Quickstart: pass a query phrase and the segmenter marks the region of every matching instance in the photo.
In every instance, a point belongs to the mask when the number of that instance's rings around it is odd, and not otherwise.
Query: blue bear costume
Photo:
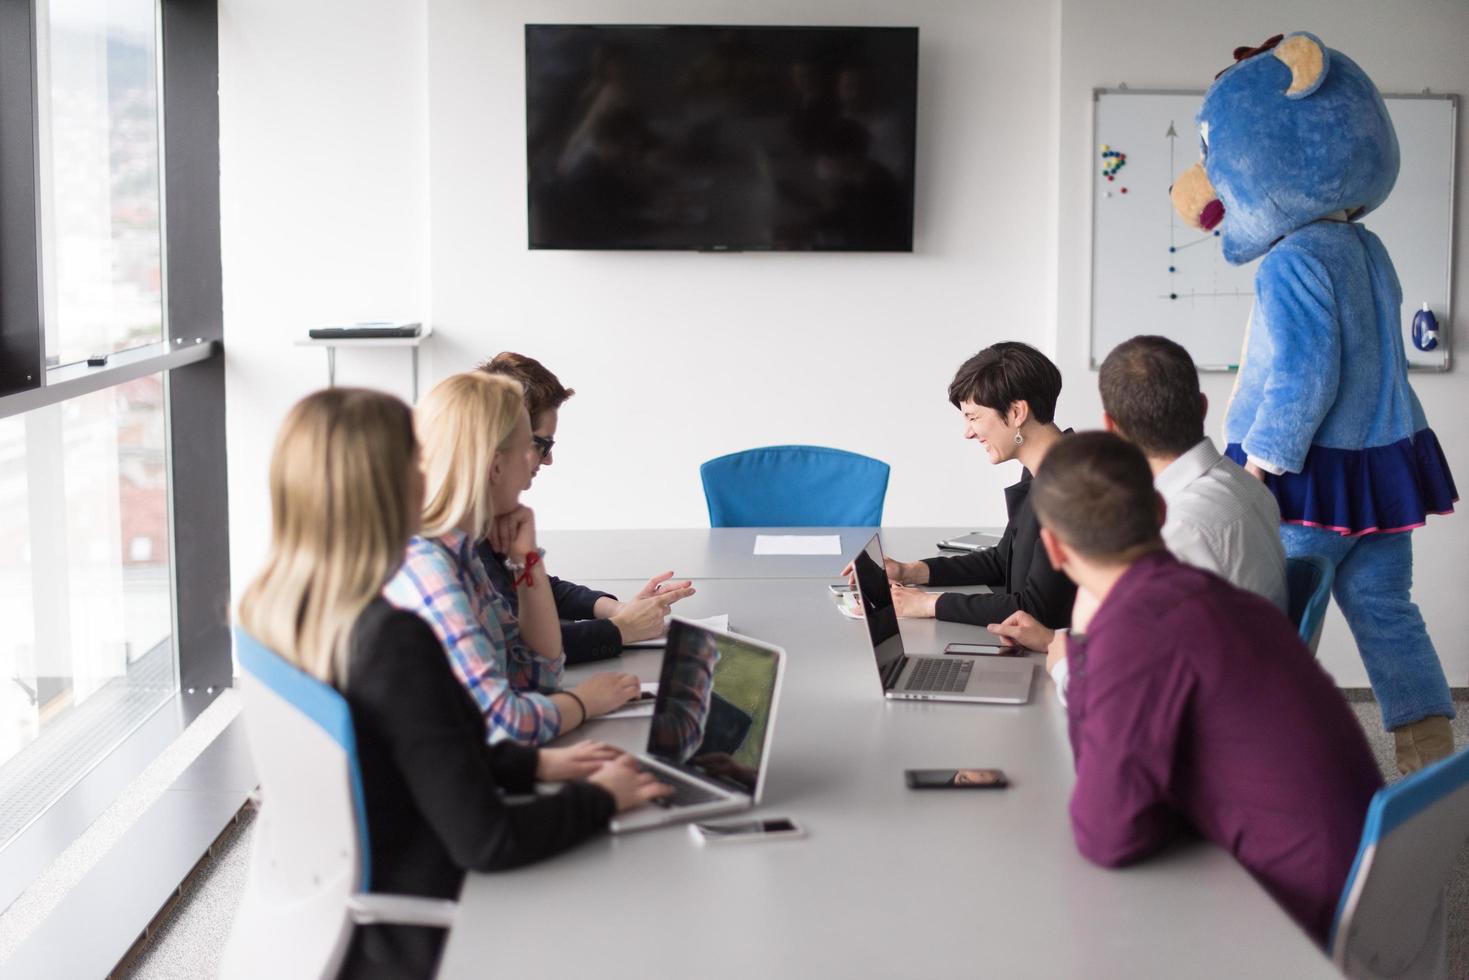
[[[1280,504],[1287,554],[1324,556],[1335,568],[1334,594],[1352,630],[1389,729],[1455,713],[1443,669],[1410,592],[1412,572],[1411,531],[1433,514],[1450,513],[1458,497],[1446,460],[1409,383],[1402,337],[1401,290],[1393,265],[1378,236],[1353,221],[1383,203],[1398,177],[1399,146],[1383,100],[1369,77],[1352,61],[1304,32],[1236,52],[1236,63],[1216,77],[1198,114],[1204,161],[1174,184],[1174,205],[1199,228],[1220,226],[1224,257],[1235,265],[1263,256],[1255,281],[1255,301],[1236,388],[1224,421],[1228,455],[1242,465],[1255,464]]]

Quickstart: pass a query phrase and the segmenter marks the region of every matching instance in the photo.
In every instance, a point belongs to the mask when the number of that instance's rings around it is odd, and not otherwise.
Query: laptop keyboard
[[[970,659],[914,658],[916,663],[903,689],[908,691],[953,692],[963,691],[968,684],[974,661]]]
[[[665,772],[655,770],[654,773],[660,781],[672,787],[674,792],[651,802],[658,806],[668,808],[689,806],[724,799],[724,797],[697,785],[674,777]]]

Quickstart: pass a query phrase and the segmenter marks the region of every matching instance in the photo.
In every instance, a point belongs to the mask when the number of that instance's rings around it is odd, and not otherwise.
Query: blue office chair
[[[1334,963],[1353,980],[1440,980],[1446,976],[1446,881],[1455,869],[1455,857],[1469,837],[1469,751],[1461,751],[1377,792],[1370,805],[1357,857],[1349,874],[1327,944]]]
[[[817,526],[880,526],[890,467],[881,461],[842,450],[813,446],[788,445],[752,449],[719,457],[703,463],[700,470],[712,527]]]
[[[1317,651],[1334,580],[1334,569],[1330,562],[1319,556],[1310,555],[1286,559],[1286,572],[1290,618],[1297,628],[1300,636],[1314,655]]]
[[[262,805],[256,823],[247,884],[222,961],[222,978],[336,977],[346,954],[354,925],[385,923],[447,928],[452,923],[455,902],[412,896],[367,894],[370,883],[369,850],[362,783],[351,715],[345,699],[333,688],[305,674],[238,628],[235,632],[246,733],[261,784]]]

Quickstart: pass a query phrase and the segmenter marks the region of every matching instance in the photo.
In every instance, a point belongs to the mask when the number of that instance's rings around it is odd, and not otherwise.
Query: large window
[[[163,292],[157,20],[156,0],[45,0],[38,23],[38,102],[47,364],[67,364],[162,340]]]
[[[232,678],[226,613],[229,591],[219,247],[217,12],[211,0],[0,0],[0,909],[105,806]]]
[[[1,787],[20,773],[46,777],[0,809],[0,843],[21,829],[80,774],[57,762],[57,756],[86,764],[117,742],[172,694],[177,686],[172,644],[164,387],[162,375],[151,375],[0,421],[0,623],[0,674],[7,683],[0,698],[0,767]],[[25,753],[45,732],[64,732],[54,744]]]

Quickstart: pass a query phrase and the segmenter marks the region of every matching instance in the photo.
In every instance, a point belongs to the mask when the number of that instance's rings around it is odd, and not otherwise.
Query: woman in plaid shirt
[[[473,372],[448,377],[427,395],[415,412],[415,425],[422,448],[427,484],[421,531],[410,539],[403,565],[385,589],[389,601],[426,619],[445,647],[455,674],[471,695],[484,718],[489,741],[511,740],[530,745],[544,744],[591,718],[615,709],[640,693],[638,678],[628,673],[602,673],[571,689],[560,689],[564,665],[560,626],[542,550],[536,547],[534,516],[518,499],[529,484],[536,451],[520,384],[510,379]],[[519,618],[496,591],[474,552],[481,539],[506,556],[518,597]]]

